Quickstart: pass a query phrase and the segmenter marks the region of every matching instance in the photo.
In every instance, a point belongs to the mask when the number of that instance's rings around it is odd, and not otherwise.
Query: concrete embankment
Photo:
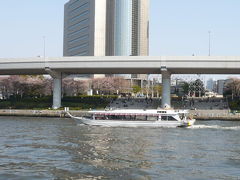
[[[234,114],[229,112],[229,110],[190,110],[190,114],[197,120],[214,120],[231,121],[240,121],[240,114],[238,113]]]
[[[58,117],[65,118],[69,116],[62,110],[24,110],[6,109],[0,109],[0,116],[17,116],[36,117]],[[231,113],[230,114],[228,110],[190,110],[190,114],[193,115],[194,118],[198,120],[219,120],[240,121],[240,114],[238,113],[235,114]],[[70,112],[76,116],[81,116],[87,114],[87,112],[85,111],[72,111]]]
[[[0,109],[0,116],[18,116],[35,117],[68,117],[66,113],[62,110],[25,110],[7,109]],[[80,116],[86,114],[86,111],[70,111],[75,115]]]

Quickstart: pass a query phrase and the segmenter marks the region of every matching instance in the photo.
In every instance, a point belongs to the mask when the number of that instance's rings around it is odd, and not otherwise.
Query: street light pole
[[[45,52],[46,54],[45,47],[45,36],[43,36],[43,56],[45,61]]]
[[[209,56],[211,56],[211,31],[208,31],[209,35]]]

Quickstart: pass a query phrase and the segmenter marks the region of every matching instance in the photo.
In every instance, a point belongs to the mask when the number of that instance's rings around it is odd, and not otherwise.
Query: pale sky
[[[208,55],[208,31],[211,31],[211,43],[212,41],[211,52],[212,55],[240,55],[240,9],[240,0],[150,0],[151,4],[150,15],[150,55],[193,55]],[[62,56],[63,48],[63,7],[67,0],[1,0],[0,13],[0,58],[9,57],[35,57],[43,54],[43,36],[46,36],[46,56],[53,57]]]
[[[150,19],[150,55],[208,55],[208,31],[212,31],[212,47],[211,49],[212,55],[240,55],[240,9],[240,0],[150,0],[151,4]],[[43,55],[43,36],[46,36],[46,56],[62,56],[63,30],[63,7],[67,0],[1,0],[0,13],[0,21],[1,27],[0,32],[0,57],[31,57]]]

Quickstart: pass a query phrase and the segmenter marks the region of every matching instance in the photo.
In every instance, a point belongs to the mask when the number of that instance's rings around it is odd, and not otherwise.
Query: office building
[[[65,4],[64,21],[64,56],[141,56],[148,56],[149,28],[149,18],[148,14],[149,4],[149,0],[71,0]]]
[[[65,4],[64,11],[64,46],[63,55],[66,56],[105,56],[106,36],[106,0],[71,0]]]
[[[71,0],[65,4],[64,11],[64,45],[63,56],[148,56],[149,52],[149,17],[148,13],[149,9],[149,0]],[[143,79],[147,80],[147,75],[125,75],[126,78]]]
[[[148,15],[149,9],[149,0],[114,0],[115,4],[112,12],[114,11],[114,26],[111,28],[114,28],[113,32],[114,34],[112,41],[108,42],[113,48],[111,52],[109,49],[110,54],[105,55],[124,56],[149,56],[149,13]],[[125,78],[140,80],[142,79],[147,80],[147,75],[135,74],[129,75],[124,75]]]
[[[211,77],[207,82],[206,89],[210,91],[213,91],[214,87],[214,81]]]
[[[225,83],[226,83],[226,80],[217,80],[217,93],[221,95],[223,95]]]

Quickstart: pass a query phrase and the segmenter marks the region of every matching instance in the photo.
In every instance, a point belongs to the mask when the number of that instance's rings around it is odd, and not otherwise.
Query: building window
[[[78,42],[85,39],[88,39],[89,35],[85,35],[80,37],[79,37],[75,39],[69,41],[69,44],[74,44],[72,43]]]
[[[88,51],[83,51],[83,52],[72,55],[73,56],[81,56],[88,55]]]
[[[70,52],[83,48],[88,47],[89,44],[87,43],[86,43],[76,46],[73,47],[68,49],[69,53]]]
[[[73,6],[69,6],[71,11],[70,12],[69,16],[70,15],[71,15],[78,11],[80,10],[78,9],[89,8],[89,3],[87,2],[83,4],[79,6],[78,6],[71,10],[71,9]]]
[[[68,36],[73,36],[79,33],[81,33],[85,31],[88,32],[89,28],[88,26],[81,28],[80,30],[74,31],[68,34]]]
[[[70,26],[69,26],[68,30],[71,30],[83,24],[87,23],[89,19],[87,18],[77,23]]]
[[[87,11],[85,11],[78,15],[71,18],[70,21],[70,22],[74,22],[74,21],[79,19],[81,17],[89,14],[89,13],[88,9]]]

